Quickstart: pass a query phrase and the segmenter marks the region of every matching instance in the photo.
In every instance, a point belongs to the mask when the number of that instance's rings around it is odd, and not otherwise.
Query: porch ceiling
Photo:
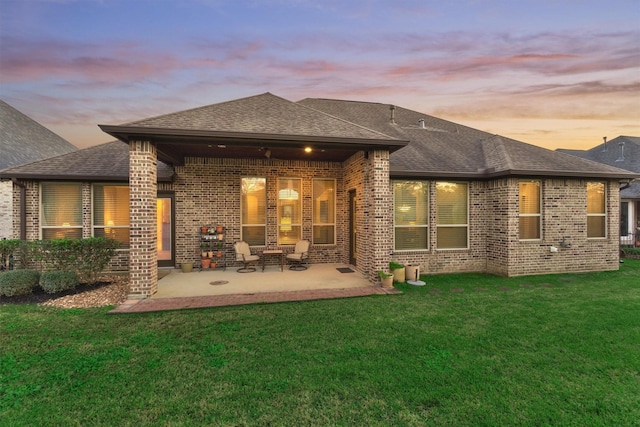
[[[148,140],[156,145],[158,152],[158,159],[170,165],[183,165],[186,157],[236,158],[263,158],[285,160],[297,160],[342,162],[358,151],[383,150],[395,151],[407,145],[408,141],[393,139],[377,139],[343,138],[315,136],[201,131],[195,130],[98,125],[103,131],[126,143],[136,140]],[[304,151],[307,147],[311,148],[310,152]]]

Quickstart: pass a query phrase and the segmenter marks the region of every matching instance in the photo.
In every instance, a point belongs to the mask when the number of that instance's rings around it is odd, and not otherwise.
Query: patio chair
[[[308,268],[303,263],[308,262],[309,255],[308,254],[310,242],[307,240],[299,240],[295,246],[294,252],[286,255],[287,259],[294,263],[289,267],[290,270],[299,271],[305,270]]]
[[[248,244],[243,241],[239,241],[234,244],[234,248],[236,255],[236,261],[243,262],[243,267],[239,268],[237,272],[241,273],[256,272],[256,267],[250,267],[249,264],[257,262],[260,258],[259,255],[253,255]]]

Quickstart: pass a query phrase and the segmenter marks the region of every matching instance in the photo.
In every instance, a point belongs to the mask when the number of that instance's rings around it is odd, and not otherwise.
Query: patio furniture
[[[289,267],[290,270],[299,271],[305,270],[308,268],[304,264],[308,259],[309,255],[308,254],[310,242],[307,240],[299,240],[295,246],[294,252],[286,255],[287,259],[294,263]]]
[[[264,250],[262,253],[262,270],[264,273],[266,257],[271,255],[274,256],[279,256],[280,260],[280,265],[281,271],[283,271],[284,261],[284,252],[281,250]]]
[[[243,262],[243,267],[239,268],[237,272],[241,273],[256,272],[256,267],[250,267],[248,264],[258,262],[261,256],[251,254],[249,244],[243,241],[239,241],[234,244],[234,248],[236,255],[236,261]]]

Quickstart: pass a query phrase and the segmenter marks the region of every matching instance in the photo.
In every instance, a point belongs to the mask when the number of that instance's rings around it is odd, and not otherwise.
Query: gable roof
[[[129,146],[121,141],[114,141],[83,149],[59,156],[7,169],[0,172],[0,178],[9,178],[47,180],[106,181],[129,182]],[[173,175],[173,168],[159,161],[158,166],[158,181],[170,181]]]
[[[525,176],[557,176],[596,177],[629,179],[637,176],[620,169],[535,146],[504,137],[491,134],[417,112],[388,104],[325,99],[305,99],[298,102],[303,105],[401,139],[411,140],[409,145],[391,154],[390,161],[390,172],[392,177],[452,177],[485,178],[514,175]]]
[[[0,170],[16,165],[20,165],[71,152],[77,150],[75,146],[0,99],[0,153]]]
[[[393,151],[405,145],[409,142],[346,120],[328,115],[269,93],[259,95],[131,122],[121,125],[99,125],[102,130],[123,141],[128,142],[137,138],[147,138],[157,144],[159,157],[182,164],[186,155],[196,157],[200,156],[221,157],[237,155],[264,157],[262,153],[249,150],[233,151],[233,147],[263,147],[288,149],[309,144],[329,150],[359,150],[380,147]],[[224,145],[230,150],[222,151],[214,149],[218,145]],[[209,146],[214,150],[201,150]],[[281,150],[280,155],[288,154]]]

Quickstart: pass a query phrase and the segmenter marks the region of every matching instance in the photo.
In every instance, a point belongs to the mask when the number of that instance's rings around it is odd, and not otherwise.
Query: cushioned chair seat
[[[303,263],[308,260],[309,240],[301,240],[296,243],[295,247],[294,252],[286,255],[287,260],[294,262],[288,269],[299,271],[308,269]]]
[[[245,273],[257,271],[255,267],[250,267],[248,264],[258,262],[261,256],[252,254],[248,243],[243,241],[239,241],[234,244],[234,249],[236,253],[236,261],[243,263],[243,267],[239,268],[237,271],[241,273]]]

